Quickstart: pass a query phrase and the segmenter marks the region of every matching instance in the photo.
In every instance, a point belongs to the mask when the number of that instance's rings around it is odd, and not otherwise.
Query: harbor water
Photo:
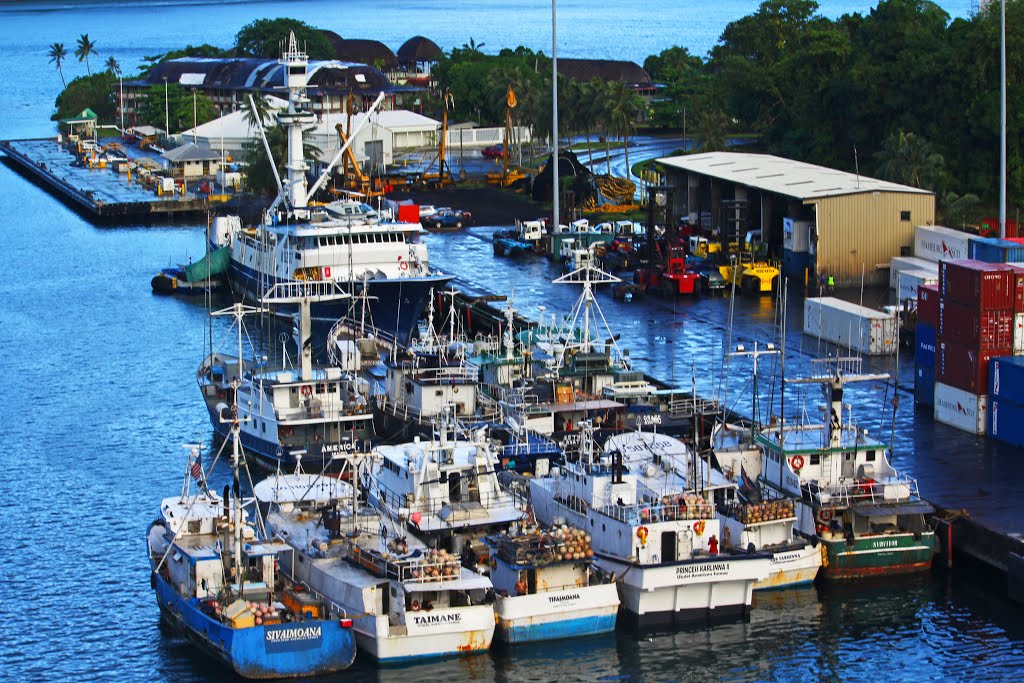
[[[169,261],[202,257],[204,225],[98,227],[6,166],[0,166],[0,213],[5,219],[0,264],[0,376],[8,383],[0,394],[0,470],[0,625],[0,679],[15,681],[221,681],[229,678],[225,670],[161,627],[149,579],[144,535],[162,497],[176,493],[185,467],[184,442],[210,440],[211,429],[194,380],[210,323],[203,303],[151,295],[148,280]],[[759,593],[749,622],[669,633],[623,633],[577,641],[541,643],[458,660],[379,670],[364,659],[333,680],[562,681],[733,680],[737,681],[1018,680],[1024,675],[1024,625],[1015,606],[967,578],[936,575],[892,582]],[[60,80],[45,58],[46,45],[88,32],[123,63],[186,43],[227,42],[238,26],[260,16],[297,16],[350,37],[380,38],[396,47],[414,32],[430,36],[446,48],[469,40],[450,18],[461,2],[442,13],[435,5],[418,20],[402,18],[404,3],[64,3],[5,3],[0,10],[0,139],[50,136],[48,117]],[[637,367],[686,387],[696,375],[699,392],[718,395],[741,410],[749,394],[747,365],[722,366],[722,351],[731,344],[772,340],[779,310],[769,299],[737,300],[730,337],[729,300],[615,302],[601,291],[601,306]],[[968,510],[998,528],[1013,530],[1022,518],[1020,452],[958,433],[914,412],[910,388],[912,354],[900,358],[900,400],[893,437],[895,466],[919,478],[925,497]],[[544,284],[557,270],[545,260],[510,262],[493,259],[488,239],[493,228],[480,226],[461,233],[428,237],[433,262],[491,291],[514,295],[515,308],[528,317],[566,313],[578,290]],[[513,36],[482,21],[473,24],[473,37],[496,47],[523,42],[543,49],[549,5],[531,2],[516,11],[536,35]],[[889,437],[892,389],[872,384],[851,390],[856,416],[879,437]],[[797,373],[825,349],[799,333],[801,305],[790,305],[786,374]],[[674,41],[676,24],[690,28],[688,2],[677,13],[654,13],[650,53]],[[574,56],[613,56],[609,35],[586,35],[580,30],[566,51]],[[728,21],[754,9],[756,3],[726,2],[707,10],[720,18],[708,40]],[[816,396],[787,402],[786,413],[818,416]],[[828,14],[868,9],[868,4],[825,3]],[[609,9],[609,25],[637,11],[632,5]],[[228,478],[226,463],[217,463],[211,478],[218,489]],[[471,10],[481,17],[505,5],[485,0]],[[352,4],[357,21],[340,16],[340,7]],[[223,338],[227,322],[216,319],[213,337]],[[896,371],[891,360],[879,360],[871,368]],[[567,18],[586,4],[566,2]],[[968,8],[945,5],[950,14],[964,15]]]

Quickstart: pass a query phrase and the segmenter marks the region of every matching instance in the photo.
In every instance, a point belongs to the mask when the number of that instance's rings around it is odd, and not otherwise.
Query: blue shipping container
[[[999,397],[1018,404],[1024,405],[1024,356],[1008,356],[990,358],[989,387],[989,395],[993,398]]]
[[[783,275],[803,281],[806,269],[811,265],[810,255],[805,252],[794,252],[788,249],[783,251],[782,269]]]
[[[1024,405],[1003,399],[995,399],[990,401],[989,410],[989,435],[998,440],[1019,447],[1024,447]]]
[[[1001,263],[1016,262],[1024,260],[1024,245],[997,238],[983,238],[971,237],[969,243],[969,258],[990,263]]]
[[[936,330],[935,326],[920,322],[915,325],[915,364],[920,367],[928,367],[935,368],[936,356]]]
[[[934,364],[929,366],[917,366],[915,369],[915,392],[914,390],[915,403],[930,407],[934,405],[935,383],[935,369]]]

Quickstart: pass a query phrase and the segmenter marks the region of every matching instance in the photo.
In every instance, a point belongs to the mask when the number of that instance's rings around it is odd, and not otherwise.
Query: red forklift
[[[653,186],[648,188],[648,225],[646,247],[647,254],[646,265],[635,271],[634,282],[645,292],[655,292],[667,297],[676,297],[680,295],[696,295],[701,293],[704,285],[701,275],[688,267],[686,261],[686,246],[684,240],[680,238],[673,214],[673,188],[665,186]],[[665,232],[661,241],[657,237],[656,225],[665,225]]]

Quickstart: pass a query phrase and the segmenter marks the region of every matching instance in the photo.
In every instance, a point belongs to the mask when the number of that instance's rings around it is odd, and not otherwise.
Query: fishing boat
[[[438,422],[436,436],[428,441],[417,437],[410,443],[377,446],[373,452],[380,458],[373,465],[366,480],[368,500],[392,520],[405,525],[415,535],[432,547],[467,556],[466,564],[475,565],[471,557],[480,555],[478,548],[466,551],[466,546],[489,534],[506,530],[524,516],[525,502],[500,486],[496,472],[497,464],[493,447],[482,428],[468,435],[456,435],[453,425]]]
[[[551,529],[534,528],[489,536],[484,540],[489,549],[490,577],[496,591],[495,610],[498,640],[510,643],[521,643],[608,633],[614,630],[619,603],[617,589],[611,576],[594,568],[588,533],[582,530],[563,526]]]
[[[530,479],[530,497],[538,522],[549,525],[565,523],[582,528],[591,535],[595,566],[617,577],[623,611],[631,623],[642,628],[693,622],[720,621],[748,616],[754,583],[768,576],[771,554],[725,547],[721,543],[722,529],[712,500],[694,491],[668,496],[645,485],[641,479],[651,471],[627,468],[621,450],[599,455],[591,439],[592,430],[585,426],[580,460],[552,470],[551,476]]]
[[[850,382],[889,380],[888,374],[863,374],[861,358],[834,357],[813,360],[814,372],[808,377],[786,380],[786,384],[820,384],[826,403],[828,421],[789,423],[785,421],[764,427],[753,438],[762,455],[761,481],[776,491],[800,498],[797,529],[808,537],[817,539],[824,547],[822,577],[836,581],[928,571],[936,550],[935,536],[924,516],[934,511],[931,505],[921,498],[917,481],[891,466],[886,445],[855,425],[844,401],[844,390]]]
[[[305,474],[298,464],[294,473],[274,476],[255,485],[255,496],[268,507],[267,530],[294,550],[296,561],[282,569],[292,578],[310,587],[351,616],[356,639],[361,650],[381,663],[393,664],[420,659],[465,655],[488,650],[495,630],[492,587],[489,579],[461,566],[458,556],[429,548],[406,534],[376,509],[365,505],[357,491],[347,484],[321,475]],[[349,455],[348,463],[358,463],[357,456]],[[358,473],[349,479],[359,482]]]
[[[197,370],[197,381],[215,431],[222,438],[226,438],[232,424],[224,419],[232,404],[237,404],[240,418],[239,436],[245,449],[254,456],[256,463],[271,471],[294,463],[293,452],[300,450],[307,454],[307,462],[317,457],[324,466],[331,462],[332,456],[356,449],[373,438],[373,410],[369,383],[359,372],[358,358],[350,353],[339,357],[348,364],[340,366],[313,365],[310,308],[317,302],[348,298],[335,282],[293,282],[276,284],[261,300],[266,305],[287,304],[297,306],[299,313],[297,344],[300,356],[299,367],[291,367],[283,348],[281,366],[271,368],[264,363],[246,365],[240,345],[233,353],[217,351],[209,353]]]
[[[426,245],[419,240],[424,228],[417,222],[396,222],[383,213],[352,197],[320,206],[312,206],[310,200],[322,186],[360,129],[356,128],[317,181],[307,188],[306,172],[309,168],[303,154],[302,132],[317,123],[308,98],[307,55],[299,49],[293,34],[280,61],[289,95],[287,108],[276,115],[278,123],[286,132],[288,141],[287,178],[261,224],[245,228],[237,216],[216,217],[211,236],[213,247],[230,247],[230,283],[234,292],[249,301],[259,301],[274,284],[298,281],[333,281],[352,295],[365,291],[370,297],[375,326],[393,336],[401,344],[408,344],[432,288],[440,288],[453,278],[430,267]],[[328,328],[347,313],[339,302],[320,302],[313,309],[314,321]],[[364,126],[384,97],[382,92],[363,120]]]
[[[229,257],[228,249],[222,248],[212,252],[196,263],[172,266],[161,270],[151,281],[151,289],[157,294],[198,295],[219,291],[226,285],[225,273],[227,269]]]
[[[357,651],[351,620],[321,596],[289,581],[277,568],[289,562],[290,546],[266,539],[248,517],[240,492],[239,470],[244,466],[237,409],[231,420],[233,487],[226,487],[222,498],[208,489],[199,446],[192,446],[181,494],[162,500],[159,517],[148,528],[147,541],[151,567],[151,582],[163,619],[202,649],[243,677],[257,679],[307,676],[337,672],[351,666]]]

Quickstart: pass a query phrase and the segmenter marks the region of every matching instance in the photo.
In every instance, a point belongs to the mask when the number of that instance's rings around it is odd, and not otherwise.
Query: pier
[[[76,164],[76,157],[72,152],[53,138],[0,141],[0,149],[6,156],[9,164],[29,176],[66,202],[95,218],[107,221],[132,220],[148,217],[171,218],[182,215],[196,215],[206,211],[210,205],[208,197],[191,193],[177,194],[170,192],[159,194],[151,188],[132,180],[129,173],[121,173],[110,167],[91,167]]]

